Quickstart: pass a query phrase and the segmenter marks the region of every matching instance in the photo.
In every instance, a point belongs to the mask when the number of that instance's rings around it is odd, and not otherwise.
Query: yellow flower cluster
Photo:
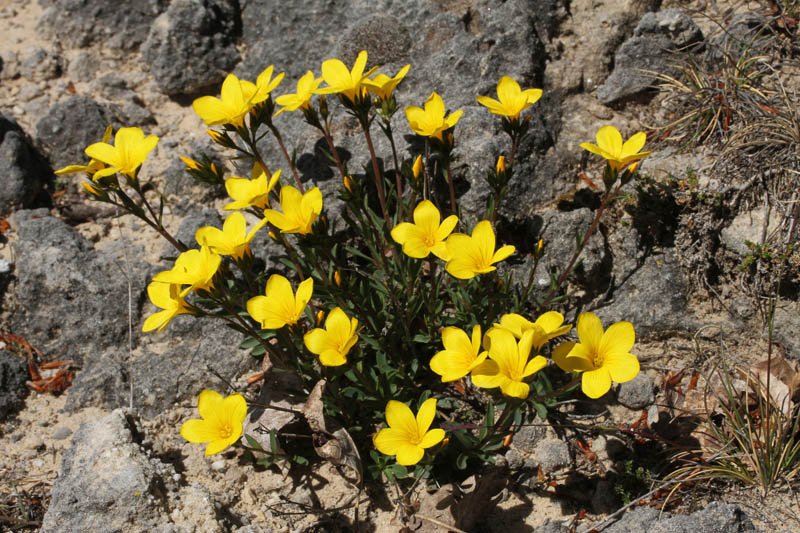
[[[384,196],[384,183],[368,130],[372,119],[379,115],[392,144],[390,119],[397,108],[394,92],[411,70],[406,64],[393,76],[377,72],[377,67],[368,68],[368,54],[362,50],[351,67],[336,58],[322,62],[319,77],[311,69],[297,80],[295,91],[272,97],[285,76],[270,65],[252,82],[230,73],[222,83],[219,96],[201,96],[191,106],[206,125],[222,127],[207,133],[221,146],[238,149],[237,142],[244,142],[250,151],[240,150],[254,162],[250,176],[225,176],[205,158],[202,163],[182,156],[188,170],[222,181],[230,200],[223,209],[230,212],[220,228],[208,226],[196,230],[194,250],[176,243],[181,252],[170,269],[155,274],[146,292],[158,310],[144,320],[142,331],[162,330],[179,314],[203,314],[202,298],[228,303],[224,289],[231,264],[237,266],[245,277],[251,274],[251,244],[262,227],[284,245],[288,242],[282,234],[310,235],[323,212],[323,195],[319,187],[304,188],[295,165],[271,121],[285,112],[301,111],[309,123],[321,129],[339,165],[347,201],[364,189],[339,161],[330,134],[326,95],[334,95],[362,123],[374,165],[372,169],[386,225],[391,225],[386,199],[396,203],[401,221],[404,199],[401,178],[413,178],[414,194],[422,193],[409,221],[396,223],[389,234],[407,256],[415,259],[438,258],[452,277],[463,281],[496,271],[496,265],[516,252],[514,245],[497,246],[493,213],[475,224],[469,233],[456,232],[459,221],[449,161],[453,145],[453,130],[464,114],[460,108],[449,113],[442,97],[433,91],[422,106],[409,105],[403,110],[410,130],[425,138],[426,153],[431,146],[437,152],[427,160],[442,162],[426,170],[423,155],[399,165],[395,154],[396,196]],[[446,383],[468,378],[477,388],[498,389],[507,397],[523,400],[530,396],[532,377],[552,363],[563,371],[578,374],[584,394],[595,399],[607,393],[613,384],[632,380],[640,370],[637,357],[630,353],[636,340],[632,324],[620,321],[605,330],[597,316],[585,312],[577,318],[577,341],[564,341],[545,351],[547,344],[573,330],[560,312],[548,311],[532,321],[520,314],[505,314],[485,332],[478,323],[468,332],[453,326],[441,329],[442,349],[430,358],[430,369]],[[234,315],[248,329],[248,317],[263,329],[302,334],[303,344],[323,367],[343,367],[359,340],[359,320],[338,306],[329,310],[314,299],[314,280],[298,271],[300,280],[296,287],[283,275],[271,274],[261,295],[238,294],[232,308],[245,303],[247,314]],[[136,189],[147,203],[137,181],[140,169],[160,139],[137,128],[120,128],[114,136],[110,126],[100,141],[85,148],[90,162],[58,169],[57,174],[83,172],[91,179],[82,185],[96,199],[107,200],[111,187]],[[395,456],[399,465],[414,465],[445,438],[444,429],[432,428],[438,400],[425,396],[416,415],[407,404],[391,399],[385,409],[387,426],[373,435],[374,446],[383,454]],[[199,394],[197,407],[201,418],[184,422],[180,433],[187,441],[207,443],[206,456],[223,451],[240,439],[248,405],[240,393],[224,397],[209,389]],[[499,155],[493,172],[502,187],[513,174],[514,152],[531,119],[522,115],[542,98],[542,89],[522,88],[514,78],[502,76],[496,86],[496,98],[477,95],[477,102],[499,117],[514,141],[509,155]],[[604,125],[596,132],[596,142],[579,145],[607,161],[606,176],[631,176],[645,156],[646,133],[638,132],[626,141],[614,126]],[[270,171],[258,152],[256,129],[265,124],[273,131],[290,165],[297,187],[281,183],[282,170]],[[445,175],[450,186],[451,212],[446,218],[429,198],[430,181],[437,172]],[[248,279],[248,291],[264,281],[258,274]],[[336,287],[342,286],[342,276],[338,269],[331,275]],[[381,260],[392,256],[385,245],[380,245]],[[319,113],[311,102],[319,94]],[[541,240],[533,255],[541,256]],[[202,299],[187,301],[192,292]],[[117,184],[117,173],[126,181]]]
[[[459,279],[467,279],[496,270],[495,264],[507,258],[515,252],[515,246],[506,245],[495,250],[496,237],[490,222],[485,220],[476,224],[471,235],[452,233],[459,219],[454,215],[450,215],[442,222],[440,212],[430,200],[424,200],[414,208],[413,223],[405,222],[399,224],[392,229],[391,236],[402,248],[404,253],[410,257],[422,259],[432,253],[441,260],[446,261],[446,270],[453,276]]]
[[[471,338],[460,328],[450,327],[442,329],[443,350],[434,355],[429,366],[445,382],[452,382],[470,375],[473,385],[482,388],[499,388],[504,395],[520,399],[526,399],[531,391],[526,379],[548,366],[547,359],[538,353],[546,343],[569,332],[573,326],[564,324],[564,316],[553,310],[540,315],[533,323],[519,314],[506,314],[481,337],[481,326],[473,326]],[[577,329],[579,342],[564,342],[553,348],[553,362],[564,371],[581,373],[583,392],[590,398],[599,398],[611,389],[612,380],[622,384],[634,378],[639,372],[638,358],[629,353],[635,341],[634,327],[628,322],[619,322],[604,330],[598,317],[592,313],[584,313],[579,316]]]

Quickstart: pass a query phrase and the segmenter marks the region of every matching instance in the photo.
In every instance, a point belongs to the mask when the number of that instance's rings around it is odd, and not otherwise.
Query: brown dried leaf
[[[316,453],[322,458],[337,466],[346,467],[341,471],[345,478],[356,486],[360,486],[363,479],[360,455],[352,438],[346,430],[329,417],[324,416],[322,397],[326,384],[326,380],[320,380],[311,391],[303,408],[303,413],[309,426],[312,431],[313,443]],[[348,476],[345,472],[349,472],[353,475]]]
[[[771,360],[763,360],[753,365],[750,369],[750,379],[756,379],[760,384],[760,390],[766,390],[769,373],[769,395],[775,405],[780,407],[784,414],[789,414],[794,403],[798,401],[800,394],[800,375],[795,364],[780,356],[773,356]],[[751,388],[755,385],[751,383]]]

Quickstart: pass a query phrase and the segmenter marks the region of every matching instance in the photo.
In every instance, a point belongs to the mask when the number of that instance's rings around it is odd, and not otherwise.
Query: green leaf
[[[250,435],[249,434],[245,434],[245,438],[247,442],[250,447],[260,451],[264,451],[260,443],[254,438]]]

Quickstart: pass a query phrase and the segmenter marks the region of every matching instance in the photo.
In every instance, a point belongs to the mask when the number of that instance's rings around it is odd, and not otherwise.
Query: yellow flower
[[[593,399],[599,398],[610,390],[612,382],[623,383],[634,379],[640,370],[639,361],[634,354],[629,353],[635,342],[635,332],[632,324],[626,321],[618,322],[610,326],[605,332],[599,317],[587,311],[579,316],[576,327],[580,343],[567,342],[560,345],[553,351],[553,361],[565,372],[582,372],[582,390],[589,397]]]
[[[366,79],[362,81],[367,90],[382,100],[388,100],[397,86],[406,76],[410,68],[410,64],[403,66],[394,77],[390,77],[384,74],[378,74],[372,79]]]
[[[607,160],[612,169],[619,171],[639,161],[652,152],[640,152],[646,141],[646,134],[642,132],[635,133],[631,138],[624,142],[621,134],[618,129],[611,125],[607,125],[600,128],[596,135],[597,145],[590,143],[581,143],[580,147]]]
[[[488,109],[491,113],[512,119],[518,119],[521,113],[540,99],[542,95],[542,89],[531,89],[521,90],[520,86],[513,78],[506,76],[502,76],[499,81],[496,89],[498,100],[485,96],[478,96],[477,101]]]
[[[286,325],[295,325],[300,318],[313,293],[313,278],[308,278],[299,284],[296,295],[293,291],[290,282],[283,275],[274,274],[267,281],[265,295],[256,296],[248,300],[246,307],[249,315],[255,320],[261,324],[262,329],[279,329]]]
[[[240,80],[235,74],[229,74],[223,82],[219,98],[208,96],[199,97],[191,104],[194,110],[206,124],[212,126],[230,124],[234,126],[239,126],[243,125],[244,118],[255,105],[267,99],[270,93],[280,82],[285,74],[281,73],[272,80],[273,66],[269,66],[259,76],[255,84],[246,80]]]
[[[481,274],[487,273],[496,270],[494,264],[505,259],[514,253],[515,249],[514,245],[504,245],[495,252],[495,234],[490,222],[485,220],[478,223],[474,228],[471,236],[458,233],[452,234],[446,241],[449,258],[445,268],[450,274],[459,279],[469,279]]]
[[[510,331],[499,328],[487,332],[488,355],[489,359],[485,361],[472,370],[472,380],[475,385],[482,388],[495,388],[499,387],[504,395],[521,399],[527,398],[530,391],[530,385],[523,380],[546,367],[547,361],[543,356],[537,355],[529,360],[529,356],[533,346],[534,332],[530,330],[524,333],[518,343]]]
[[[472,339],[464,331],[456,327],[446,327],[441,331],[443,345],[445,349],[434,355],[430,362],[430,368],[441,377],[442,382],[455,381],[464,377],[485,360],[489,353],[481,349],[481,325],[475,325],[472,330]]]
[[[416,206],[413,215],[414,223],[403,222],[394,227],[391,231],[392,238],[399,244],[403,246],[403,252],[413,258],[426,258],[431,252],[444,261],[448,260],[446,240],[458,222],[458,218],[454,215],[449,215],[440,225],[440,212],[430,200],[424,200]]]
[[[299,109],[306,109],[310,104],[311,98],[323,80],[323,78],[315,78],[314,73],[309,70],[297,81],[296,92],[279,96],[275,99],[275,103],[283,107],[275,113],[275,117],[286,111],[295,111]]]
[[[245,398],[241,394],[235,393],[223,398],[220,394],[215,391],[206,389],[201,392],[198,398],[198,409],[201,419],[195,419],[189,420],[182,424],[180,432],[182,437],[190,443],[208,443],[205,452],[206,457],[223,451],[236,442],[241,436],[243,432],[243,424],[247,414],[247,406]]]
[[[255,85],[245,79],[240,81],[244,95],[248,98],[251,108],[256,105],[266,100],[270,95],[271,91],[275,89],[284,78],[284,73],[280,73],[272,78],[274,67],[270,65],[258,75]]]
[[[310,352],[319,356],[321,364],[325,366],[340,366],[347,363],[347,355],[358,340],[357,334],[358,320],[354,318],[348,318],[345,312],[337,306],[328,315],[325,321],[325,328],[315,328],[305,334],[303,343]]]
[[[563,314],[553,311],[549,311],[538,317],[535,322],[531,322],[520,315],[512,313],[501,316],[500,323],[494,326],[506,329],[512,333],[519,340],[526,331],[534,331],[533,342],[533,347],[538,350],[547,342],[554,338],[568,333],[572,328],[571,324],[563,325],[564,319]]]
[[[377,450],[386,455],[394,455],[400,465],[409,466],[417,464],[423,457],[426,449],[434,446],[444,440],[445,434],[442,428],[429,429],[436,414],[436,398],[430,398],[421,405],[416,418],[408,406],[401,402],[393,400],[389,401],[386,408],[386,420],[389,426],[380,430],[373,438],[373,442]]]
[[[83,172],[93,177],[95,173],[106,167],[105,163],[95,159],[91,159],[87,165],[68,165],[59,169],[54,171],[54,174],[59,175],[69,174]],[[107,144],[110,139],[113,130],[110,124],[104,131],[102,142]],[[98,195],[99,191],[94,187],[89,184],[82,183],[83,187],[91,194]]]
[[[228,178],[225,182],[225,187],[228,194],[234,201],[225,205],[222,209],[229,210],[244,209],[248,207],[255,207],[263,209],[269,204],[269,194],[278,182],[281,174],[281,169],[277,170],[268,180],[266,174],[260,165],[255,165],[252,172],[257,175],[250,179],[234,176]]]
[[[162,310],[150,315],[145,321],[142,328],[142,332],[148,332],[154,330],[163,331],[173,318],[181,314],[192,314],[183,298],[180,294],[180,285],[153,281],[148,285],[147,290],[150,301],[156,306]]]
[[[321,213],[323,203],[322,194],[319,188],[315,187],[302,194],[295,187],[285,184],[280,190],[280,207],[283,212],[272,209],[265,210],[265,218],[284,233],[312,234],[312,226]]]
[[[200,250],[193,249],[183,252],[178,256],[172,269],[158,273],[154,276],[153,281],[188,286],[181,291],[180,296],[184,297],[192,290],[210,290],[213,286],[213,278],[221,263],[221,256],[214,253],[206,246],[202,246]]]
[[[424,104],[424,109],[417,106],[412,106],[406,107],[405,111],[406,117],[412,130],[419,135],[427,137],[434,137],[442,140],[442,133],[455,126],[462,115],[464,111],[458,110],[453,112],[445,118],[445,106],[441,97],[434,91]]]
[[[211,226],[200,227],[195,234],[195,238],[200,245],[208,246],[212,251],[220,255],[231,256],[235,259],[240,259],[251,252],[249,244],[257,232],[268,222],[265,218],[260,221],[247,233],[247,222],[243,214],[237,211],[230,214],[224,222],[222,230]]]
[[[365,78],[375,71],[375,67],[368,72],[364,73],[367,61],[367,52],[362,49],[359,53],[352,69],[350,71],[340,59],[329,59],[323,62],[321,70],[323,79],[329,86],[315,90],[319,94],[332,94],[336,93],[341,95],[352,103],[362,99],[366,93],[366,87],[364,87]]]
[[[144,133],[139,127],[123,127],[118,130],[115,136],[113,145],[103,142],[95,143],[85,148],[85,153],[95,160],[106,164],[108,168],[103,168],[96,171],[93,176],[95,180],[119,172],[132,178],[136,178],[136,172],[159,141],[158,137],[152,135],[145,137]]]

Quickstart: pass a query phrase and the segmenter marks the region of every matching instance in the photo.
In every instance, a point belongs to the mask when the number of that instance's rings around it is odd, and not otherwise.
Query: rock
[[[51,436],[52,440],[62,440],[66,439],[72,435],[73,431],[67,427],[63,426],[56,429]]]
[[[662,11],[647,13],[643,16],[635,30],[633,36],[622,44],[615,55],[613,72],[596,91],[597,98],[605,104],[615,104],[620,103],[654,89],[658,79],[657,73],[669,74],[675,70],[676,52],[698,51],[703,41],[703,34],[691,18],[678,9],[666,9]]]
[[[540,441],[535,449],[534,460],[542,469],[545,473],[549,473],[558,470],[571,464],[571,459],[567,443],[559,439],[551,438]]]
[[[73,57],[69,61],[67,69],[67,75],[69,79],[78,82],[88,82],[93,80],[98,71],[97,67],[98,59],[94,57],[88,51],[80,51]]]
[[[640,372],[633,380],[620,384],[617,393],[617,399],[619,403],[631,409],[643,409],[655,402],[654,382],[648,375]]]
[[[320,63],[327,58],[338,57],[350,66],[359,50],[364,49],[370,53],[368,67],[381,63],[382,71],[391,75],[408,62],[412,69],[398,91],[399,106],[422,105],[433,91],[439,92],[450,110],[462,109],[465,113],[456,128],[456,160],[453,165],[462,211],[468,220],[482,215],[485,171],[492,167],[500,150],[508,150],[508,143],[501,132],[498,119],[474,101],[477,94],[494,95],[496,83],[503,74],[513,76],[526,87],[542,85],[546,54],[531,13],[536,12],[547,18],[540,3],[532,0],[512,0],[498,4],[487,0],[468,3],[455,2],[435,3],[419,0],[405,2],[352,0],[333,3],[320,0],[287,4],[280,10],[272,9],[269,0],[255,0],[242,7],[243,28],[263,28],[260,32],[244,32],[245,57],[238,70],[246,78],[251,80],[270,63],[287,74],[286,87],[293,88],[297,78],[310,69],[318,72]],[[334,136],[336,144],[353,156],[347,167],[359,171],[368,161],[363,135],[332,97],[331,107],[334,111]],[[296,147],[299,160],[312,158],[319,136],[295,114],[285,113],[277,120],[291,153]],[[519,153],[519,161],[528,161],[525,172],[520,168],[519,183],[529,183],[535,179],[533,171],[557,132],[548,132],[541,141],[531,142]],[[413,139],[402,113],[395,115],[393,126],[401,157],[409,157],[404,153],[406,141]],[[264,152],[270,166],[279,167],[285,164],[277,150],[265,142]],[[372,128],[378,154],[389,154],[389,146],[377,128]],[[540,193],[535,199],[543,203],[551,199]],[[556,2],[547,4],[547,9],[559,10]],[[534,117],[545,108],[540,103],[534,112]],[[303,32],[293,31],[301,21]],[[512,205],[518,210],[531,204]],[[532,131],[542,129],[536,123]]]
[[[173,0],[168,9],[156,19],[142,48],[142,55],[161,90],[168,95],[189,94],[222,81],[240,59],[234,40],[240,28],[238,4],[235,0]]]
[[[139,431],[122,411],[118,410],[102,418],[83,424],[76,432],[71,446],[63,455],[59,475],[53,485],[51,502],[44,516],[41,531],[45,533],[53,532],[110,531],[143,531],[166,523],[161,508],[163,480],[159,475],[157,461],[150,460],[134,440]]]
[[[155,18],[166,9],[169,0],[145,0],[120,4],[109,3],[105,0],[55,0],[43,11],[40,21],[40,27],[44,36],[51,38],[67,48],[85,48],[95,43],[102,43],[104,47],[126,51],[136,50],[145,38]]]
[[[633,531],[647,531],[651,533],[687,533],[704,532],[739,533],[756,532],[755,528],[750,520],[738,506],[716,502],[712,502],[704,508],[688,515],[672,515],[668,513],[660,513],[655,509],[644,507],[635,509],[629,512],[621,519],[605,530],[610,533],[627,533]]]
[[[36,125],[36,139],[43,147],[53,167],[57,169],[70,164],[86,164],[89,159],[84,152],[85,148],[91,144],[102,140],[104,131],[109,124],[118,125],[119,120],[116,114],[108,107],[100,104],[91,98],[82,96],[73,96],[55,104]]]
[[[163,333],[149,333],[138,337],[138,343],[130,356],[124,348],[115,347],[91,355],[75,378],[64,409],[71,412],[91,405],[111,409],[131,405],[145,416],[154,416],[182,401],[193,399],[205,388],[222,390],[252,366],[252,358],[244,351],[236,348],[245,337],[220,323],[206,319],[202,320],[184,315],[175,318]],[[133,322],[137,333],[141,328],[140,322]],[[153,309],[148,302],[145,316]]]
[[[619,284],[613,289],[613,298],[610,304],[597,308],[595,312],[607,326],[614,322],[624,320],[632,322],[638,336],[661,335],[671,332],[692,330],[696,324],[696,319],[687,308],[688,286],[675,256],[674,249],[664,248],[661,255],[649,255],[641,265],[628,271],[621,271],[615,268],[614,282]]]
[[[36,198],[52,175],[51,170],[42,156],[38,153],[25,133],[11,117],[0,114],[0,216],[9,214],[13,210],[31,206]]]
[[[576,236],[585,234],[595,214],[589,208],[581,208],[575,210],[563,212],[555,211],[542,215],[541,229],[538,233],[538,237],[544,240],[546,248],[545,253],[540,265],[539,275],[548,279],[547,272],[554,272],[559,275],[566,267],[575,249],[576,243]],[[602,233],[597,230],[589,240],[583,251],[579,260],[571,275],[582,284],[595,284],[602,277],[607,255]]]
[[[529,454],[533,453],[537,445],[546,435],[546,429],[541,420],[537,417],[528,425],[522,426],[514,435],[512,441],[512,447],[519,450],[524,454]]]
[[[729,250],[743,257],[750,255],[751,251],[746,242],[757,244],[762,243],[762,234],[769,235],[777,229],[780,223],[780,216],[774,216],[768,219],[768,214],[765,206],[760,206],[748,212],[739,213],[726,228],[723,228],[720,235],[722,244]]]
[[[61,76],[63,69],[63,62],[60,56],[52,50],[47,50],[40,47],[30,47],[22,52],[19,62],[18,71],[19,75],[29,81],[47,81],[52,80]]]
[[[25,383],[29,378],[26,362],[18,356],[8,351],[0,350],[0,421],[4,421],[14,415],[21,410],[24,404],[24,400],[28,392],[28,388]]]
[[[775,310],[773,321],[773,332],[774,340],[783,345],[786,357],[797,361],[800,360],[800,338],[797,333],[800,331],[800,302],[785,302],[781,301]]]
[[[92,244],[63,222],[50,216],[45,210],[17,211],[10,220],[17,233],[13,248],[16,258],[15,307],[12,311],[9,323],[12,331],[27,338],[32,345],[46,354],[63,359],[72,359],[81,364],[89,357],[102,353],[105,348],[118,345],[128,337],[129,289],[123,262],[109,252],[101,254],[95,251]],[[143,288],[145,268],[139,264],[132,264],[127,274],[132,282],[134,324],[139,320],[135,302]],[[135,258],[139,254],[134,250],[129,254]]]
[[[650,531],[650,529],[658,520],[661,513],[656,509],[649,507],[637,507],[623,515],[621,519],[604,530],[609,533],[625,533]],[[669,517],[669,512],[664,514]]]

